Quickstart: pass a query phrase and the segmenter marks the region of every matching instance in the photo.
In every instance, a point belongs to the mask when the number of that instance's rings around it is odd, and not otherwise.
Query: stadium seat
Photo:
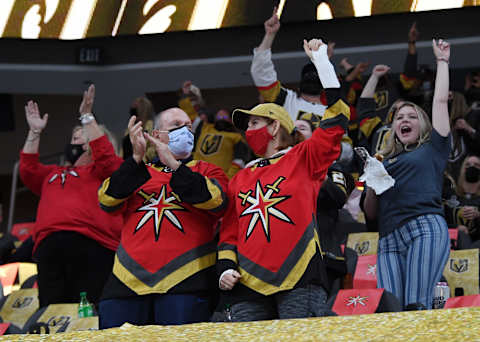
[[[32,235],[33,228],[35,224],[35,222],[27,222],[23,223],[18,223],[13,225],[11,230],[11,234],[16,237],[17,237],[19,241],[24,241],[29,237]]]
[[[358,256],[367,255],[372,255],[377,254],[379,235],[377,232],[366,232],[364,233],[349,233],[347,241],[347,246],[357,252]]]
[[[376,272],[377,268],[377,255],[365,255],[359,256],[357,262],[353,279],[353,289],[373,289],[377,288],[377,276]]]
[[[21,331],[29,319],[39,308],[38,289],[22,289],[11,293],[5,300],[0,310],[0,316],[4,322],[10,323]]]
[[[98,330],[98,316],[83,318],[78,318],[78,304],[72,303],[74,304],[52,304],[42,308],[36,312],[33,316],[31,316],[24,328],[25,332],[37,329],[37,328],[42,329],[42,323],[47,325],[50,334],[55,333],[84,330]]]
[[[449,298],[446,303],[444,307],[445,309],[449,308],[470,307],[479,307],[480,305],[480,295],[471,295],[469,296],[461,296]]]
[[[334,299],[333,297],[329,302],[332,306],[332,311],[341,316],[346,315],[368,314],[384,312],[397,312],[402,311],[402,306],[395,296],[391,293],[382,289],[349,289],[347,290],[340,290]]]
[[[445,267],[443,275],[446,279],[450,288],[450,297],[472,295],[479,294],[479,249],[469,249],[467,250],[455,250],[450,252],[449,258]]]

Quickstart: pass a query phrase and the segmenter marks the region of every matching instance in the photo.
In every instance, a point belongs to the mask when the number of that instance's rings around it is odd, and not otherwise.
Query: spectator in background
[[[480,106],[480,71],[475,71],[470,73],[466,76],[465,83],[465,95],[468,106],[472,106],[478,110]]]
[[[375,102],[375,106],[372,110],[372,100],[360,100],[357,107],[359,126],[359,137],[357,146],[362,146],[368,149],[372,153],[374,153],[371,146],[373,140],[377,140],[372,138],[382,126],[389,121],[388,117],[396,101],[402,98],[413,102],[420,106],[426,103],[431,103],[433,79],[433,73],[428,69],[423,66],[419,69],[416,44],[419,34],[415,22],[410,28],[408,35],[408,49],[403,70],[398,80],[388,74],[390,67],[383,65],[377,65],[378,69],[374,69],[366,85],[369,89],[364,89],[360,98],[373,98]]]
[[[404,307],[415,304],[427,308],[432,308],[433,289],[440,279],[449,254],[449,236],[441,204],[443,173],[445,169],[450,149],[449,136],[450,131],[448,109],[449,70],[450,46],[446,41],[433,41],[433,49],[437,62],[437,72],[432,111],[432,125],[427,115],[421,108],[411,102],[404,102],[395,113],[386,146],[382,149],[383,163],[387,171],[395,180],[395,185],[378,196],[368,187],[364,206],[368,219],[378,218],[380,236],[377,263],[378,288],[383,288],[395,294]]]
[[[319,237],[325,262],[329,281],[327,290],[331,293],[332,287],[336,279],[343,276],[342,271],[346,269],[345,261],[341,249],[340,244],[345,242],[346,237],[336,227],[339,217],[339,211],[345,204],[355,185],[352,175],[348,173],[342,165],[344,161],[348,159],[345,155],[351,145],[342,139],[340,157],[328,169],[327,176],[320,189],[317,199],[317,217]],[[305,140],[311,138],[314,130],[319,127],[321,121],[316,115],[308,113],[303,113],[295,123],[296,129],[304,136]],[[335,287],[334,291],[340,289]]]
[[[289,113],[280,105],[269,103],[259,105],[250,110],[235,110],[233,116],[235,127],[246,131],[247,142],[254,152],[263,158],[252,161],[230,181],[228,190],[229,206],[221,225],[217,267],[224,304],[231,304],[231,317],[233,321],[247,321],[280,318],[296,318],[327,315],[329,311],[326,302],[329,285],[319,243],[315,217],[318,192],[330,165],[340,155],[340,142],[348,124],[349,108],[340,98],[340,85],[334,69],[327,56],[327,46],[320,40],[315,39],[304,43],[305,51],[314,63],[326,92],[329,106],[319,127],[309,139],[301,143],[303,136],[296,131]]]
[[[125,223],[111,276],[105,287],[99,307],[101,328],[117,327],[126,322],[138,325],[159,324],[184,324],[209,320],[211,313],[211,292],[216,289],[214,270],[216,255],[215,230],[217,221],[222,215],[226,206],[225,191],[228,180],[221,168],[205,162],[192,160],[193,136],[191,132],[191,121],[185,112],[178,108],[172,108],[160,113],[156,118],[152,135],[144,132],[142,122],[136,122],[136,116],[131,117],[128,127],[134,153],[104,183],[99,192],[100,205],[105,210],[124,217]],[[158,163],[146,165],[143,161],[148,139],[155,148],[158,159]]]
[[[477,243],[471,248],[476,248],[480,247],[479,239],[480,241],[480,215],[479,211],[480,205],[480,157],[471,155],[465,158],[461,166],[460,172],[455,189],[455,196],[450,197],[446,202],[445,209],[445,214],[449,227],[456,228],[469,235],[472,241]]]
[[[194,147],[193,158],[196,160],[202,160],[221,167],[228,177],[231,178],[250,160],[250,151],[243,137],[235,128],[232,123],[230,114],[226,109],[221,109],[215,114],[210,108],[206,108],[204,100],[201,97],[200,89],[192,84],[191,81],[185,81],[182,90],[184,95],[179,102],[179,107],[190,113],[189,117],[193,117],[195,125],[194,134]],[[196,104],[201,103],[201,106]]]
[[[454,177],[454,179],[458,178],[461,165],[468,152],[464,136],[470,134],[471,127],[469,128],[465,120],[466,115],[469,111],[464,95],[458,92],[450,91],[448,104],[449,104],[450,125],[452,128],[451,151],[448,161],[447,172]]]
[[[56,303],[71,303],[78,302],[80,292],[86,291],[89,300],[94,303],[98,301],[113,264],[114,253],[119,243],[123,220],[119,216],[111,217],[102,211],[96,203],[97,191],[103,180],[109,176],[123,161],[116,156],[112,145],[97,123],[92,113],[95,89],[92,84],[84,94],[80,109],[80,121],[82,125],[74,128],[70,144],[66,148],[66,157],[69,162],[68,166],[46,165],[39,163],[39,149],[40,135],[47,125],[48,113],[41,117],[38,105],[30,100],[25,108],[29,131],[20,158],[20,176],[23,182],[31,191],[40,196],[35,226],[33,231],[34,247],[34,255],[38,268],[39,301],[41,307]]]
[[[465,98],[469,107],[468,113],[462,118],[458,118],[455,122],[454,128],[463,139],[467,149],[467,153],[480,155],[480,72],[474,72],[466,76],[465,89]]]
[[[271,48],[276,35],[280,28],[280,22],[276,12],[278,8],[274,8],[273,14],[264,24],[265,30],[265,34],[261,43],[258,47],[253,50],[254,54],[250,71],[256,87],[257,87],[265,102],[272,102],[282,106],[286,109],[292,119],[295,120],[303,113],[312,113],[322,117],[327,105],[322,103],[321,94],[323,89],[315,66],[311,63],[306,64],[302,69],[299,89],[298,93],[292,90],[283,87],[278,79],[272,60]]]
[[[153,122],[154,110],[153,105],[147,97],[143,96],[135,99],[132,104],[129,111],[130,117],[135,116],[137,117],[137,121],[140,121],[144,123],[144,129],[148,132],[152,132],[153,126]],[[121,155],[124,160],[132,155],[132,146],[129,138],[128,131],[126,131],[122,141],[122,150]],[[155,156],[155,150],[150,144],[147,148],[147,151],[145,155],[146,161],[152,161]]]

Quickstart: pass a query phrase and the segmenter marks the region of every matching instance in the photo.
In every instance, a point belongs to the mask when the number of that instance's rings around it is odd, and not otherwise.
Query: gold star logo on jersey
[[[172,192],[171,192],[169,197],[167,197],[167,189],[165,183],[161,189],[160,194],[153,193],[149,194],[141,190],[137,194],[145,199],[143,206],[137,209],[137,211],[144,211],[145,213],[138,223],[134,231],[135,234],[138,231],[153,217],[154,221],[154,225],[155,241],[159,241],[158,240],[163,219],[166,217],[171,224],[183,233],[184,233],[183,226],[173,211],[178,210],[187,210],[183,207],[173,201],[181,202],[178,196]]]
[[[270,242],[270,215],[282,221],[293,224],[293,221],[284,213],[275,207],[278,204],[291,197],[292,196],[285,196],[271,197],[275,194],[279,194],[280,190],[279,185],[286,177],[280,177],[272,184],[266,185],[264,190],[260,181],[257,181],[255,189],[255,196],[252,196],[253,191],[249,190],[245,193],[241,192],[237,195],[242,200],[241,205],[245,206],[247,202],[251,205],[245,209],[240,215],[240,217],[248,215],[252,215],[250,221],[246,234],[246,241],[250,237],[259,220],[260,220],[264,233],[268,242]]]

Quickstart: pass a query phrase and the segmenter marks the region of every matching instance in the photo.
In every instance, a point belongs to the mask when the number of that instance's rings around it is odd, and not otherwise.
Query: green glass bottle
[[[86,292],[81,292],[80,295],[80,302],[78,308],[78,316],[79,318],[92,317],[93,315],[93,309],[92,304],[88,301]]]

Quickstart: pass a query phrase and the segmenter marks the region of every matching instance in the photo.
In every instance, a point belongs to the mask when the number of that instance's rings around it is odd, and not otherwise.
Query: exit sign
[[[77,59],[77,63],[80,64],[103,64],[102,51],[102,49],[98,47],[83,47],[79,49]]]

